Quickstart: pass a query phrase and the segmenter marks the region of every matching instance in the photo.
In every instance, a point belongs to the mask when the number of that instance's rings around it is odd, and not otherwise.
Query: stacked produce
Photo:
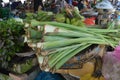
[[[26,23],[25,28],[26,33],[25,40],[28,44],[31,47],[35,50],[38,58],[38,60],[40,64],[41,69],[47,71],[53,71],[58,69],[62,67],[61,66],[71,58],[82,51],[87,48],[93,44],[102,44],[108,46],[110,46],[114,48],[118,43],[120,39],[119,30],[120,29],[115,29],[111,26],[114,25],[111,23],[108,28],[109,29],[100,29],[80,27],[68,24],[53,21],[49,22],[42,22],[34,20],[30,20],[32,21],[30,23]]]
[[[60,12],[62,13],[54,14],[51,12],[39,11],[35,14],[33,13],[27,13],[27,18],[25,19],[29,20],[34,19],[38,21],[55,21],[59,22],[64,23],[75,25],[81,27],[85,27],[84,22],[83,24],[84,18],[84,17],[79,14],[79,12],[78,8],[74,7],[76,8],[71,7],[67,7]]]
[[[55,21],[64,23],[69,24],[70,24],[81,27],[85,27],[84,22],[83,24],[84,18],[84,17],[79,14],[79,11],[77,7],[67,7],[64,9],[63,10],[61,13],[55,15]]]
[[[27,13],[27,18],[26,19],[30,20],[31,19],[35,19],[39,21],[51,21],[53,17],[53,13],[51,12],[40,11],[35,14],[33,13]]]

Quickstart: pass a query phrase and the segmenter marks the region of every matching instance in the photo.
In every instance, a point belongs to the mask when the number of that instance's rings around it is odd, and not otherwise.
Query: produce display
[[[118,45],[120,39],[119,32],[120,34],[119,29],[113,27],[113,24],[115,23],[110,23],[109,27],[106,29],[97,29],[93,28],[79,27],[74,25],[63,23],[52,21],[46,21],[42,22],[42,21],[31,20],[31,22],[30,23],[26,23],[25,27],[26,35],[25,40],[28,44],[29,46],[33,48],[36,52],[41,69],[47,71],[52,71],[57,70],[70,59],[74,56],[79,53],[93,44],[100,44],[113,47],[113,48],[117,45]]]
[[[36,62],[36,58],[35,60],[31,58],[28,60],[22,60],[24,58],[17,59],[16,54],[14,53],[19,52],[24,48],[23,37],[24,35],[24,42],[35,51],[38,61],[41,70],[48,72],[53,72],[53,73],[58,71],[61,69],[69,69],[67,68],[75,69],[79,69],[83,67],[85,65],[82,65],[88,62],[88,61],[93,60],[94,69],[91,65],[92,70],[88,73],[80,78],[83,80],[104,80],[102,74],[101,70],[102,68],[102,59],[100,55],[98,56],[99,53],[103,53],[106,49],[106,47],[109,47],[113,49],[119,44],[120,36],[120,30],[119,26],[115,26],[114,20],[113,22],[108,22],[106,29],[101,29],[99,26],[91,27],[96,23],[94,22],[95,18],[92,19],[92,22],[90,18],[85,18],[79,14],[79,12],[78,8],[68,6],[70,7],[65,7],[61,12],[57,14],[53,14],[52,12],[39,11],[36,13],[27,13],[27,15],[26,19],[23,19],[23,23],[17,21],[12,19],[7,20],[3,21],[0,22],[0,36],[0,63],[2,64],[0,67],[3,68],[7,69],[14,72],[21,74],[25,73],[29,70],[38,63],[34,64]],[[17,62],[17,60],[21,60],[24,61],[21,63]],[[16,57],[16,61],[14,61],[14,56]],[[85,26],[90,25],[92,25],[88,27]]]
[[[21,51],[23,48],[24,44],[22,34],[23,36],[24,32],[23,27],[24,27],[23,23],[16,21],[14,19],[10,19],[8,20],[0,21],[0,65],[1,63],[0,67],[8,68],[7,67],[9,66],[9,62],[15,54],[17,52]]]
[[[63,23],[70,24],[82,27],[85,27],[85,24],[83,23],[84,19],[84,17],[79,14],[79,12],[78,8],[74,7],[75,8],[69,7],[64,8],[66,9],[61,10],[61,13],[55,14],[51,13],[53,12],[38,11],[36,14],[32,13],[27,13],[27,19],[26,17],[27,21],[28,21],[32,19],[34,19],[38,21],[55,21]]]

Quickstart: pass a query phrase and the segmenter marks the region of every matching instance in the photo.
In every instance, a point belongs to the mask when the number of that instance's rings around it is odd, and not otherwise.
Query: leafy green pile
[[[10,10],[9,8],[1,8],[0,6],[0,18],[7,19],[11,16],[9,15],[10,13],[9,14]]]
[[[29,20],[34,19],[40,21],[51,21],[53,19],[54,15],[52,12],[40,11],[39,10],[36,14],[34,13],[26,13],[27,17],[26,16],[26,20]]]
[[[18,22],[13,19],[8,19],[10,20],[5,20],[0,22],[0,62],[1,66],[5,68],[6,66],[7,68],[8,61],[12,60],[11,59],[15,54],[17,52],[21,51],[23,46],[24,46],[24,45],[23,41],[22,36],[24,33],[24,28],[23,30],[24,25],[20,22]]]

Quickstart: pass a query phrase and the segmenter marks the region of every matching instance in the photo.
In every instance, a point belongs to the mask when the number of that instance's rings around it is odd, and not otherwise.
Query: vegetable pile
[[[8,63],[15,54],[17,52],[21,51],[24,45],[23,38],[22,40],[22,36],[24,33],[24,28],[23,30],[24,25],[23,23],[15,21],[14,19],[8,19],[10,20],[5,20],[0,22],[0,62],[1,66],[0,67],[4,67],[4,68],[8,67]]]
[[[100,29],[80,27],[73,25],[57,22],[52,21],[50,22],[42,22],[34,20],[30,20],[32,21],[30,23],[26,23],[25,28],[26,33],[25,40],[28,44],[29,46],[33,48],[36,52],[41,69],[47,71],[53,71],[58,69],[62,67],[61,66],[71,58],[82,51],[87,48],[93,44],[102,44],[108,46],[110,46],[114,48],[118,43],[120,39],[120,33],[119,29],[115,29],[112,27],[113,23],[111,23],[107,29]]]
[[[42,11],[38,11],[36,14],[32,13],[27,13],[27,17],[26,20],[28,21],[32,19],[34,19],[38,21],[54,21],[63,23],[70,24],[81,27],[85,27],[85,25],[83,21],[84,21],[84,17],[79,14],[79,12],[78,8],[74,7],[76,8],[70,7],[66,7],[65,9],[61,10],[61,13],[55,14],[54,14],[51,12]]]

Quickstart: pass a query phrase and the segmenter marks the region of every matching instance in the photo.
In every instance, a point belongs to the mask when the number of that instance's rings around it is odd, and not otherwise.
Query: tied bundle
[[[65,63],[77,54],[94,44],[100,45],[98,44],[100,44],[113,47],[114,48],[118,43],[120,39],[119,33],[120,33],[119,29],[113,29],[115,28],[111,27],[112,23],[107,29],[103,29],[87,28],[79,27],[72,25],[63,23],[55,22],[40,22],[35,20],[31,20],[31,22],[26,24],[25,27],[26,34],[25,39],[25,40],[31,48],[32,47],[36,52],[37,56],[40,66],[41,69],[47,71],[53,71],[57,70],[62,67]]]

